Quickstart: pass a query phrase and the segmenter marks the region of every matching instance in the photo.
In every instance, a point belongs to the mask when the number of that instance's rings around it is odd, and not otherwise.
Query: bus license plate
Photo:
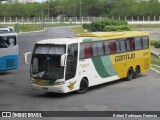
[[[48,90],[48,88],[44,87],[41,88],[44,90]]]

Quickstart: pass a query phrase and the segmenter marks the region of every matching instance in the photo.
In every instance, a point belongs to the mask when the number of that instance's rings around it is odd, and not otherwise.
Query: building
[[[38,1],[36,0],[5,0],[1,2],[3,3],[2,4],[15,3],[15,2],[26,3],[32,3]]]
[[[32,3],[36,1],[34,0],[19,0],[21,4],[22,3]]]

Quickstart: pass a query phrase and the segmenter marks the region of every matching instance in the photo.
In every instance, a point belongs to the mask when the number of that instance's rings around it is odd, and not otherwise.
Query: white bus
[[[4,71],[18,68],[18,47],[17,34],[13,32],[0,32],[0,71]]]
[[[0,32],[3,32],[1,31],[6,32],[13,32],[14,31],[14,27],[10,26],[0,26]]]
[[[144,32],[119,32],[111,33],[107,32],[105,33],[87,33],[79,35],[79,37],[67,38],[63,38],[43,40],[36,43],[34,49],[32,53],[30,76],[31,85],[34,90],[39,90],[49,92],[63,93],[67,93],[72,91],[76,91],[79,93],[84,93],[89,87],[123,78],[127,78],[129,80],[138,76],[138,74],[148,71],[150,68],[150,59],[149,38],[149,34]],[[27,52],[29,53],[25,53],[25,63],[28,64],[27,59],[27,55],[32,52]]]

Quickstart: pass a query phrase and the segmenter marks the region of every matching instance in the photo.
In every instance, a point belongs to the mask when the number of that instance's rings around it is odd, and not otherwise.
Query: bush
[[[155,49],[156,48],[160,48],[160,41],[155,41],[154,44]]]
[[[105,27],[105,31],[109,32],[110,31],[129,31],[130,30],[129,26],[122,25],[119,25],[115,26],[107,26]]]
[[[150,44],[152,45],[150,46],[154,46],[154,45],[156,41],[155,40],[151,40]]]
[[[83,28],[88,30],[89,31],[93,32],[100,31],[119,31],[130,30],[130,29],[127,22],[125,21],[112,20],[108,20],[102,19],[104,20],[97,20],[93,21],[89,24],[83,24]]]
[[[90,24],[84,24],[81,26],[85,29],[90,29]]]

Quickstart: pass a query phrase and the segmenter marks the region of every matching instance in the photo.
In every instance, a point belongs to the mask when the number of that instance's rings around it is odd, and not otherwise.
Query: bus
[[[17,34],[14,32],[2,32],[1,30],[0,35],[0,71],[3,71],[10,70],[18,68],[18,49]]]
[[[40,41],[36,43],[33,52],[24,53],[25,63],[30,65],[30,80],[33,90],[39,90],[47,92],[66,93],[74,91],[77,91],[77,93],[85,93],[89,87],[125,78],[128,80],[135,78],[141,73],[146,72],[150,70],[150,58],[149,35],[147,32],[130,31],[128,32],[98,32],[78,34],[76,37],[71,38],[67,38],[49,39]],[[32,54],[31,65],[28,61],[28,54]]]
[[[10,26],[0,26],[0,31],[7,32],[13,32],[14,31],[14,27]]]

